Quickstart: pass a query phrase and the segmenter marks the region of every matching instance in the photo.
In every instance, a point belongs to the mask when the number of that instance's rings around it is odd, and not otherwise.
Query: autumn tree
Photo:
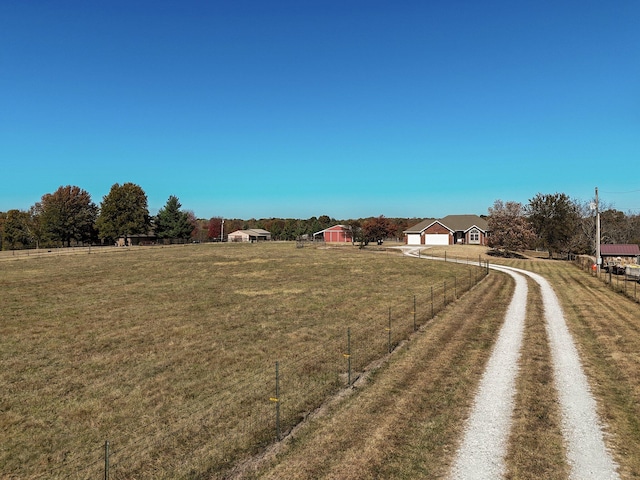
[[[528,217],[535,232],[540,246],[547,250],[551,259],[556,252],[567,252],[571,250],[571,243],[579,228],[580,220],[580,215],[577,203],[573,201],[564,193],[546,194],[538,193],[534,198],[529,200],[527,211]]]
[[[382,215],[371,218],[364,221],[362,225],[362,231],[365,243],[372,242],[380,242],[395,233],[395,225],[388,219]]]
[[[79,187],[69,185],[60,187],[53,193],[43,195],[40,203],[37,208],[42,228],[48,233],[53,240],[57,240],[69,246],[72,240],[84,242],[91,242],[94,236],[94,227],[98,212],[97,206],[92,202],[90,194]]]
[[[194,225],[190,221],[188,213],[184,212],[180,210],[181,206],[178,197],[171,195],[168,199],[164,207],[160,209],[155,219],[155,232],[157,237],[161,239],[180,239],[184,240],[189,238],[194,229]]]
[[[493,206],[488,209],[489,214],[487,220],[491,234],[488,238],[488,246],[509,256],[513,252],[522,252],[534,245],[536,238],[535,233],[529,221],[525,215],[525,210],[521,203],[510,201],[504,202],[501,200],[496,200]]]
[[[223,231],[222,230],[223,221],[222,217],[211,217],[208,223],[207,234],[207,238],[212,240],[214,239],[218,239],[222,240]]]
[[[122,185],[116,183],[111,188],[109,193],[103,199],[96,225],[101,239],[115,240],[120,237],[127,237],[131,235],[148,233],[150,225],[150,220],[147,203],[147,196],[141,187],[132,183],[126,183]]]

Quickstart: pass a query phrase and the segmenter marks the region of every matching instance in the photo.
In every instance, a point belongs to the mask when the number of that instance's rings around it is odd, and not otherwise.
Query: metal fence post
[[[416,316],[416,297],[414,294],[413,299],[413,315],[414,331],[418,330],[417,329]]]
[[[443,309],[446,305],[447,298],[446,295],[446,281],[444,281],[443,284]]]
[[[434,316],[434,297],[433,286],[431,286],[431,316],[432,320]]]
[[[105,464],[104,471],[104,480],[109,480],[109,440],[105,441],[104,454],[104,460]]]
[[[387,331],[388,329],[388,353],[391,353],[391,307],[389,307],[389,311],[388,326]]]
[[[270,401],[275,402],[276,406],[276,437],[279,442],[281,440],[280,419],[280,401],[279,394],[280,396],[279,389],[279,363],[280,362],[276,361],[275,368],[276,377],[275,396],[270,398]]]

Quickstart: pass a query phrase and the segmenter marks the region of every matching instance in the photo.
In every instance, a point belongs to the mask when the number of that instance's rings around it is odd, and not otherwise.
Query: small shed
[[[315,233],[313,235],[314,240],[324,240],[325,242],[344,243],[351,243],[353,240],[352,233],[348,226],[342,225],[336,225]]]
[[[264,241],[271,240],[271,233],[265,230],[261,229],[249,229],[245,230],[238,230],[227,235],[228,242],[251,242]]]
[[[640,247],[636,244],[602,244],[600,247],[600,252],[602,259],[604,265],[613,264],[638,264],[640,259]]]

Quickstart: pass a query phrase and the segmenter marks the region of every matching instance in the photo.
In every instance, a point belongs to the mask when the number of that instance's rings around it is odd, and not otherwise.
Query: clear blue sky
[[[640,1],[527,1],[231,0],[207,1],[1,0],[0,11],[0,210],[26,209],[62,185],[76,185],[88,191],[98,205],[114,183],[136,182],[147,194],[152,214],[174,195],[200,218],[308,217],[324,215],[342,219],[372,216],[429,217],[468,213],[485,214],[496,199],[526,202],[538,193],[563,192],[576,199],[589,200],[598,186],[602,201],[624,211],[640,212]]]

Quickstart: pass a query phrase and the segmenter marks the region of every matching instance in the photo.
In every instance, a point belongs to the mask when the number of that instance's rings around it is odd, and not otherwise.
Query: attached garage
[[[421,245],[421,235],[419,234],[407,234],[407,245]]]
[[[425,234],[425,238],[424,245],[450,245],[450,234]]]

